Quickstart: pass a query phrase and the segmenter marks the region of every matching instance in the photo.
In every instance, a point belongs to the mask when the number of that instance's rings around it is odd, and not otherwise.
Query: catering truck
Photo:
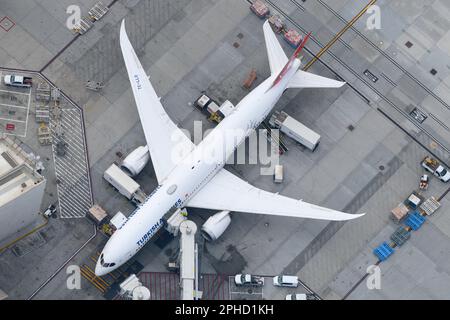
[[[447,183],[450,179],[450,172],[442,165],[435,159],[428,156],[423,159],[423,160],[421,164],[424,169],[425,169],[437,177],[442,181]]]
[[[142,190],[140,189],[140,185],[119,168],[116,164],[112,164],[104,173],[104,179],[110,183],[118,192],[136,204],[140,204],[145,200],[146,196]]]
[[[320,135],[290,116],[286,113],[282,111],[280,112],[276,111],[270,118],[269,123],[272,127],[278,129],[285,134],[312,151],[316,149],[319,144],[320,140]]]
[[[5,85],[10,86],[17,87],[30,88],[32,85],[32,78],[30,77],[26,77],[18,75],[14,75],[10,74],[12,75],[5,75],[4,77],[4,81]]]

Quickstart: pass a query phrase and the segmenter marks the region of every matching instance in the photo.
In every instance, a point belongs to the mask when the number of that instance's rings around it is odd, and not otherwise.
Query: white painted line
[[[30,95],[31,91],[30,89],[30,93],[25,93],[12,91],[4,90],[0,89],[0,92],[4,92],[17,94],[26,95]]]
[[[28,106],[26,118],[25,127],[25,137],[27,134],[28,121],[30,108],[31,96],[31,87],[30,89],[28,99]]]
[[[27,107],[22,106],[12,105],[1,103],[0,104],[1,106],[12,107],[16,108],[27,109]]]
[[[3,118],[0,117],[0,120],[11,121],[13,122],[26,123],[26,121],[20,120],[15,120],[11,119]]]

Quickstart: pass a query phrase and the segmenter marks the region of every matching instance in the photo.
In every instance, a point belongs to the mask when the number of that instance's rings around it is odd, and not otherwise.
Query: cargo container
[[[235,110],[235,106],[228,100],[226,100],[220,107],[218,112],[222,118],[224,118],[228,116]]]
[[[270,13],[270,11],[268,7],[263,1],[259,0],[255,0],[251,6],[250,5],[250,10],[256,14],[259,18],[263,19],[267,17]]]
[[[320,142],[320,135],[307,127],[295,119],[291,117],[287,114],[282,111],[280,112],[275,112],[270,119],[269,124],[273,127],[278,129],[285,134],[298,142],[306,147],[312,151],[316,149]]]
[[[116,164],[112,164],[104,173],[104,179],[110,183],[116,190],[130,200],[136,201],[140,203],[145,199],[145,197],[142,192],[139,184],[119,168]]]

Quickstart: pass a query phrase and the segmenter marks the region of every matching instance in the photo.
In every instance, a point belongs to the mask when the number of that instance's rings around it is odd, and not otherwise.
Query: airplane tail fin
[[[287,72],[295,59],[299,57],[300,53],[311,35],[311,32],[305,37],[289,60],[279,42],[268,21],[266,21],[263,27],[267,51],[271,72],[272,74],[278,74],[271,87],[275,86],[280,81]],[[338,88],[344,85],[346,83],[315,75],[301,70],[298,70],[286,88]]]

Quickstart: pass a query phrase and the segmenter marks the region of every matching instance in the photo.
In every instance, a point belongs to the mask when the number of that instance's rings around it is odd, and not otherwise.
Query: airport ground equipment
[[[100,205],[96,204],[90,208],[88,213],[88,217],[89,217],[98,225],[102,224],[106,219],[108,215],[107,214],[106,212]]]
[[[100,1],[99,0],[88,12],[91,21],[97,21],[101,19],[109,10],[110,9],[106,6]]]
[[[193,300],[201,297],[201,292],[198,291],[198,266],[199,268],[198,259],[198,247],[195,241],[195,236],[197,229],[196,223],[187,220],[182,222],[179,229],[181,234],[180,241],[180,278],[181,296],[182,300]]]
[[[250,89],[254,82],[257,78],[257,74],[255,69],[252,69],[245,80],[243,84],[243,87],[248,90]]]
[[[128,300],[150,300],[151,296],[150,294],[150,290],[144,286],[142,284],[138,277],[134,274],[132,274],[119,285],[120,289],[119,294],[124,298]]]
[[[52,92],[50,85],[46,82],[38,82],[35,92],[35,99],[40,102],[46,104],[50,102],[51,96],[51,90]]]
[[[391,210],[391,216],[390,216],[393,221],[398,224],[406,217],[409,211],[409,209],[404,203],[400,203],[398,206]]]
[[[320,135],[290,116],[286,113],[282,111],[280,112],[276,111],[271,117],[268,123],[273,127],[278,129],[285,134],[298,142],[306,147],[312,151],[316,149],[320,142]]]
[[[126,222],[127,218],[121,211],[119,211],[110,219],[109,224],[109,225],[113,227],[117,230],[118,229]]]
[[[410,213],[405,221],[405,224],[413,230],[416,231],[423,225],[426,220],[427,219],[423,216],[417,211],[414,211]]]
[[[435,197],[430,197],[420,205],[420,210],[424,213],[429,216],[433,214],[440,208],[441,204],[437,201]]]
[[[30,88],[32,85],[32,78],[30,77],[21,76],[19,75],[10,74],[8,75],[4,75],[4,84],[8,86],[24,88]]]
[[[268,20],[275,32],[279,34],[280,33],[285,29],[285,25],[284,25],[283,21],[279,15],[275,14],[276,15],[271,15]]]
[[[374,249],[373,252],[378,258],[380,261],[384,261],[388,259],[395,251],[387,242],[383,242],[382,244]]]
[[[140,185],[119,168],[116,164],[112,164],[104,173],[104,179],[110,183],[117,191],[130,200],[136,203],[142,203],[145,199],[146,196],[140,188]]]
[[[419,189],[422,190],[427,190],[429,185],[429,179],[428,175],[425,174],[421,176],[419,184]]]
[[[431,157],[427,156],[428,157],[425,157],[421,163],[422,167],[444,182],[448,182],[450,179],[450,173],[444,166],[439,163],[439,161]]]
[[[264,277],[251,275],[249,274],[238,274],[234,276],[235,284],[238,286],[256,286],[256,287],[265,285],[264,284]]]
[[[250,5],[250,10],[258,16],[259,18],[264,19],[270,14],[270,11],[268,7],[263,1],[259,0],[255,0],[251,6]]]
[[[395,245],[399,247],[403,245],[406,241],[410,239],[411,235],[410,228],[406,228],[403,226],[397,228],[390,238],[395,244]]]
[[[267,140],[277,147],[278,147],[279,153],[281,155],[288,151],[289,150],[287,146],[285,144],[280,135],[279,133],[277,136],[277,138],[275,138],[271,128],[263,121],[261,124],[261,125],[266,131],[266,136]]]
[[[413,210],[416,210],[424,200],[424,197],[419,194],[419,193],[415,191],[405,200],[404,204]]]
[[[284,39],[291,47],[296,48],[298,47],[302,40],[303,39],[300,33],[293,29],[290,29],[285,32],[283,37]]]
[[[284,172],[283,174],[284,169],[283,166],[278,164],[279,165],[275,165],[274,172],[274,182],[277,183],[282,183],[283,181]]]

